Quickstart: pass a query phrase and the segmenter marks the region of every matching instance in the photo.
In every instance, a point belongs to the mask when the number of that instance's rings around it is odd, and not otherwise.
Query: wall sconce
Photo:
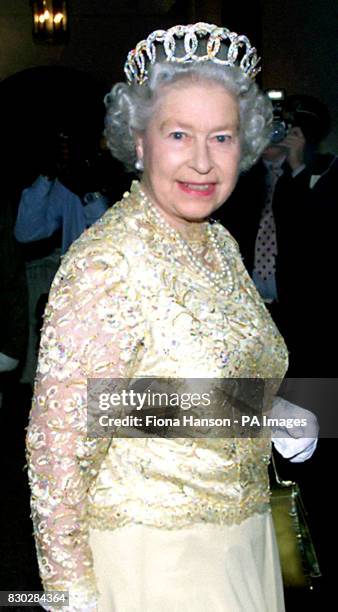
[[[68,38],[68,25],[67,2],[66,0],[31,0],[31,3],[33,15],[33,37],[36,42],[49,43],[53,44],[58,43],[64,43]]]

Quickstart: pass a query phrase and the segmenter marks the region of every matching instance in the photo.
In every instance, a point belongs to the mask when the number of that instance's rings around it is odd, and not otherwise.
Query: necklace
[[[234,280],[232,272],[229,265],[226,261],[220,246],[210,223],[207,227],[207,236],[210,242],[219,264],[220,271],[216,272],[209,269],[204,265],[200,258],[196,257],[188,242],[182,237],[180,233],[169,225],[156,207],[151,202],[139,186],[139,194],[147,216],[149,220],[156,224],[166,236],[176,243],[178,255],[185,257],[189,264],[211,284],[224,296],[228,296],[233,292],[234,286]]]

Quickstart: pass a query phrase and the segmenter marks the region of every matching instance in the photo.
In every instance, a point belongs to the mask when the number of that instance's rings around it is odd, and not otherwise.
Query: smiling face
[[[181,81],[177,84],[164,86],[145,132],[136,136],[136,148],[138,157],[143,159],[144,165],[142,185],[146,193],[172,226],[186,234],[189,224],[203,221],[226,201],[233,190],[238,177],[240,156],[239,121],[238,106],[235,98],[220,85],[208,82],[196,83]]]

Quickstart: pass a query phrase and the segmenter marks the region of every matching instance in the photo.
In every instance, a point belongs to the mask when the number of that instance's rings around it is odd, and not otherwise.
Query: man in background
[[[283,106],[282,120],[285,126],[285,135],[280,139],[274,137],[259,161],[250,171],[243,173],[233,194],[224,207],[220,209],[220,220],[238,241],[244,262],[257,287],[287,343],[290,353],[290,363],[289,376],[333,376],[331,364],[327,364],[327,373],[323,374],[323,355],[319,356],[318,351],[323,352],[321,322],[327,302],[325,292],[331,293],[330,287],[333,281],[335,257],[333,251],[335,241],[332,233],[337,216],[338,161],[334,155],[319,153],[319,144],[329,131],[330,121],[328,110],[320,101],[311,96],[297,95],[286,98]]]

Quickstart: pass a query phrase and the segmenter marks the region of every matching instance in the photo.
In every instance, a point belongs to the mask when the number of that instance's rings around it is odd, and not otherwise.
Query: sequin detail
[[[155,376],[169,378],[200,378],[247,377],[282,378],[288,364],[286,347],[242,263],[236,242],[222,226],[214,223],[212,230],[234,278],[234,287],[228,298],[209,285],[204,275],[190,267],[182,251],[177,252],[175,239],[162,232],[147,216],[136,181],[130,192],[74,243],[64,258],[53,283],[43,327],[34,399],[27,436],[27,446],[32,514],[39,566],[44,588],[69,590],[75,596],[74,611],[95,605],[96,588],[88,539],[89,525],[99,528],[113,528],[132,522],[172,528],[199,522],[239,523],[252,514],[266,511],[269,500],[267,469],[270,451],[270,440],[208,440],[108,439],[90,440],[86,438],[86,378]],[[204,244],[197,252],[210,266],[214,259]]]

